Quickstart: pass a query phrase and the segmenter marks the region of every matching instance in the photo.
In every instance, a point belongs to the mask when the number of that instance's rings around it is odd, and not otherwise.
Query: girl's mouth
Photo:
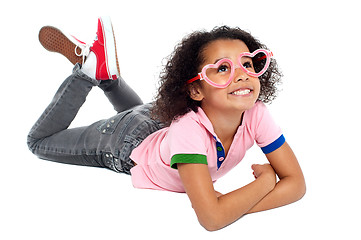
[[[246,95],[251,93],[253,90],[246,88],[248,89],[239,89],[230,93],[230,94],[240,96]]]

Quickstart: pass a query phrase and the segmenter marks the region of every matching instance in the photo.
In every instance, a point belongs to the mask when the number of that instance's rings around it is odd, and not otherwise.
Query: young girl
[[[281,76],[271,52],[262,44],[248,33],[237,28],[219,27],[209,32],[201,31],[190,34],[176,47],[161,76],[161,84],[155,103],[144,104],[119,75],[114,37],[110,18],[99,18],[97,36],[91,47],[76,39],[76,45],[57,29],[52,27],[43,27],[39,34],[40,41],[47,50],[58,52],[67,57],[75,66],[73,72],[62,84],[49,105],[28,134],[28,145],[31,151],[42,159],[71,164],[104,167],[131,175],[134,187],[187,193],[201,225],[211,231],[219,229],[233,222],[245,214],[279,207],[299,200],[305,193],[305,181],[297,160],[279,128],[272,119],[264,103],[275,99],[276,85]],[[225,195],[214,190],[213,183],[240,162],[255,140],[267,157],[269,164],[251,166],[256,180],[249,184]],[[99,121],[89,126],[70,129],[68,127],[85,101],[87,95],[94,86],[99,86],[113,105],[118,114],[106,120]]]

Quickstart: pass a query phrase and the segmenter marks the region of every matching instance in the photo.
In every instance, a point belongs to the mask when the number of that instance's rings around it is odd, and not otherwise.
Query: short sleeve
[[[207,161],[207,157],[205,155],[197,154],[175,154],[171,159],[171,168],[176,169],[177,169],[177,164],[180,163],[190,163],[203,164],[208,165]]]
[[[282,146],[285,141],[285,139],[282,133],[281,129],[275,122],[267,108],[262,102],[257,102],[257,108],[255,114],[257,123],[255,131],[255,140],[257,144],[265,154],[271,153],[277,149]]]
[[[177,168],[177,163],[194,163],[207,164],[207,146],[206,139],[208,138],[207,134],[208,134],[203,125],[198,122],[194,113],[193,117],[193,112],[186,115],[186,117],[181,118],[178,120],[173,122],[170,127],[168,133],[168,138],[170,154],[171,159],[170,166],[175,169]]]
[[[280,147],[285,143],[285,139],[283,135],[283,133],[280,137],[270,144],[264,147],[261,147],[261,151],[262,150],[264,154],[266,154],[270,153],[274,151]]]

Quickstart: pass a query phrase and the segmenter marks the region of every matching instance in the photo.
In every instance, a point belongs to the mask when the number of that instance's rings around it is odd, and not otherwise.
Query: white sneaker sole
[[[103,32],[104,44],[105,44],[104,48],[105,48],[106,59],[107,63],[106,64],[109,77],[114,80],[118,78],[120,74],[119,73],[117,65],[116,44],[111,21],[110,17],[101,17],[100,20],[102,24]]]

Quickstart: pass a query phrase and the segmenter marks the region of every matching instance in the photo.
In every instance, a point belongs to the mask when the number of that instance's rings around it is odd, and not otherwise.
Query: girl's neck
[[[228,143],[226,142],[231,143],[233,140],[233,138],[237,131],[242,121],[242,115],[244,111],[238,112],[232,112],[226,113],[222,111],[223,112],[218,112],[213,109],[210,111],[206,109],[203,108],[203,110],[211,122],[213,126],[213,128],[217,136],[222,142],[223,144]]]

